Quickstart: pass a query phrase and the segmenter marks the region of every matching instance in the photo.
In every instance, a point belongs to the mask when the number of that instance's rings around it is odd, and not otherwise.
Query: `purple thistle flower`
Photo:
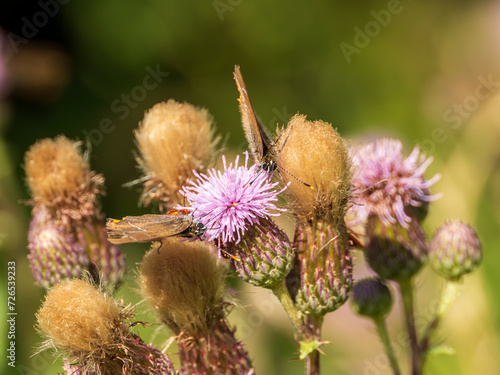
[[[182,188],[182,193],[187,199],[191,207],[182,207],[192,210],[194,218],[202,222],[207,228],[206,241],[216,241],[220,247],[229,242],[238,244],[246,230],[258,223],[260,219],[267,219],[271,216],[276,216],[280,213],[271,213],[270,210],[285,211],[276,207],[274,203],[278,200],[277,195],[283,191],[274,189],[279,183],[271,183],[268,173],[256,172],[259,168],[255,165],[248,169],[249,154],[246,153],[244,165],[238,166],[239,156],[237,156],[234,164],[227,165],[224,155],[223,158],[224,172],[213,169],[207,171],[208,175],[196,173],[197,182],[190,181],[189,186]]]
[[[372,214],[377,215],[386,226],[397,222],[406,229],[412,218],[404,211],[407,206],[419,207],[424,203],[440,198],[440,194],[434,195],[428,195],[428,189],[441,178],[438,173],[427,181],[423,176],[427,168],[432,163],[433,158],[420,153],[419,147],[417,145],[408,157],[404,158],[402,152],[402,142],[396,139],[383,138],[364,146],[353,156],[357,167],[354,173],[353,186],[355,204],[351,209],[355,216],[355,225],[363,222]]]

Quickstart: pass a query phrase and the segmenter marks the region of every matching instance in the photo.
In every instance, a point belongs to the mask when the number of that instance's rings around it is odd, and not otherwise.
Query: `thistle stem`
[[[296,308],[294,303],[289,293],[285,283],[284,279],[271,290],[274,294],[279,300],[292,323],[297,333],[301,336],[302,318],[302,313]]]
[[[323,320],[323,316],[313,316],[309,315],[304,317],[304,320],[302,330],[303,341],[301,343],[301,348],[302,352],[301,355],[306,354],[305,359],[305,375],[320,375],[320,352],[319,348],[322,344],[321,339],[321,328]],[[308,348],[307,349],[304,354],[304,348]]]
[[[426,328],[425,332],[421,340],[420,345],[420,350],[422,354],[423,361],[425,361],[430,344],[430,340],[437,329],[442,319],[454,300],[456,299],[459,294],[461,290],[461,280],[454,281],[450,280],[446,280],[444,284],[443,283],[443,288],[439,297],[437,308],[433,318]]]
[[[422,359],[420,355],[419,344],[416,331],[414,311],[414,288],[411,280],[399,281],[400,291],[404,307],[404,311],[407,330],[408,333],[411,351],[411,370],[412,375],[422,375],[423,368],[422,363]]]
[[[389,359],[394,375],[401,375],[401,373],[390,339],[388,332],[386,323],[383,318],[375,318],[374,321],[375,324],[382,343],[384,347],[386,354]]]

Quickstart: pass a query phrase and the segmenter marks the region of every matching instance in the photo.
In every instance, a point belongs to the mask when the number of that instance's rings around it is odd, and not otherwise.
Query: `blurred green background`
[[[432,205],[426,225],[429,235],[447,218],[463,218],[476,228],[483,243],[484,261],[478,272],[466,278],[464,289],[441,328],[440,337],[456,350],[456,355],[431,357],[426,368],[428,374],[500,374],[500,331],[499,293],[500,201],[500,3],[493,1],[369,1],[361,2],[232,0],[190,2],[150,0],[145,1],[49,0],[31,1],[5,0],[0,3],[0,25],[4,33],[2,53],[7,79],[0,87],[0,203],[1,310],[0,343],[6,344],[6,277],[8,260],[17,262],[17,368],[8,367],[4,349],[0,358],[0,374],[53,374],[60,370],[60,362],[47,352],[32,356],[41,340],[34,328],[34,315],[45,293],[35,285],[27,263],[26,235],[31,210],[21,202],[29,198],[24,181],[23,154],[36,139],[62,134],[82,140],[89,136],[92,146],[92,168],[106,177],[107,195],[101,200],[106,216],[116,217],[149,212],[137,206],[139,192],[121,185],[139,176],[133,157],[133,130],[151,105],[172,98],[205,107],[213,114],[220,134],[227,136],[229,151],[242,153],[246,148],[237,105],[237,92],[232,76],[235,63],[240,65],[255,109],[268,129],[285,122],[298,111],[312,120],[321,119],[331,123],[354,144],[372,136],[384,135],[402,138],[408,154],[416,143],[435,160],[428,172],[429,177],[439,172],[443,177],[431,192],[443,191],[443,197]],[[253,359],[257,374],[302,374],[303,370],[289,323],[271,295],[241,284],[238,294],[244,308],[236,309],[231,316]],[[355,317],[346,306],[328,315],[324,327],[324,339],[330,341],[322,358],[323,374],[391,374],[371,322]],[[419,276],[417,317],[425,324],[440,287],[440,280],[426,269]],[[127,284],[117,293],[131,303],[140,301],[133,273],[147,245],[124,245],[129,271]],[[143,338],[161,347],[169,334],[155,326],[147,329],[137,328]],[[391,333],[396,347],[401,326],[399,305],[390,316]],[[361,253],[356,253],[356,278],[366,274]],[[140,305],[138,320],[153,320]],[[403,367],[406,374],[405,348],[399,347]],[[103,120],[112,123],[105,131],[99,130]]]

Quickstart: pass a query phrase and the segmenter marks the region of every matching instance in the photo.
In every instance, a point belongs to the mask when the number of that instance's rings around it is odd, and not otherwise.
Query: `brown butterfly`
[[[107,235],[110,243],[117,244],[136,242],[142,243],[155,241],[174,236],[189,238],[197,237],[201,238],[207,229],[203,223],[194,220],[186,209],[178,210],[173,209],[164,215],[154,214],[148,214],[140,216],[127,216],[120,220],[108,218],[106,223]]]
[[[239,102],[243,129],[248,142],[251,153],[255,163],[259,164],[260,169],[272,174],[278,167],[289,174],[300,182],[308,187],[312,188],[312,186],[300,180],[288,172],[277,164],[277,158],[280,151],[277,147],[277,142],[270,139],[256,115],[250,100],[239,66],[237,64],[235,67],[234,77],[240,96],[238,100]],[[290,133],[289,132],[282,147],[284,147]]]

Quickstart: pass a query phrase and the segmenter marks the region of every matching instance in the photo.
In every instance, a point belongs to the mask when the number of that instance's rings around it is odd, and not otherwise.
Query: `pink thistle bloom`
[[[428,195],[428,189],[441,178],[438,173],[427,181],[423,176],[427,168],[432,163],[433,158],[420,153],[419,147],[417,145],[408,157],[404,158],[402,152],[402,142],[396,139],[383,138],[367,144],[355,153],[354,160],[357,168],[354,173],[353,184],[353,196],[355,203],[351,209],[355,216],[355,225],[363,222],[372,214],[377,215],[386,226],[397,222],[406,229],[412,218],[405,211],[406,206],[420,207],[424,202],[428,202],[438,199],[440,195]]]
[[[246,152],[244,165],[239,166],[239,156],[237,156],[235,162],[228,165],[223,155],[224,172],[213,169],[208,170],[207,175],[194,172],[197,178],[197,182],[189,181],[188,186],[184,187],[181,192],[186,198],[191,207],[183,207],[191,210],[195,220],[202,222],[207,227],[206,238],[207,242],[217,240],[219,247],[229,242],[236,244],[240,242],[242,236],[249,228],[258,223],[261,219],[268,219],[272,216],[278,216],[280,211],[285,210],[276,207],[274,203],[278,200],[277,195],[283,191],[274,189],[279,183],[270,183],[269,173],[258,173],[259,167],[255,165],[248,169],[249,156]],[[271,213],[272,209],[279,213]]]

